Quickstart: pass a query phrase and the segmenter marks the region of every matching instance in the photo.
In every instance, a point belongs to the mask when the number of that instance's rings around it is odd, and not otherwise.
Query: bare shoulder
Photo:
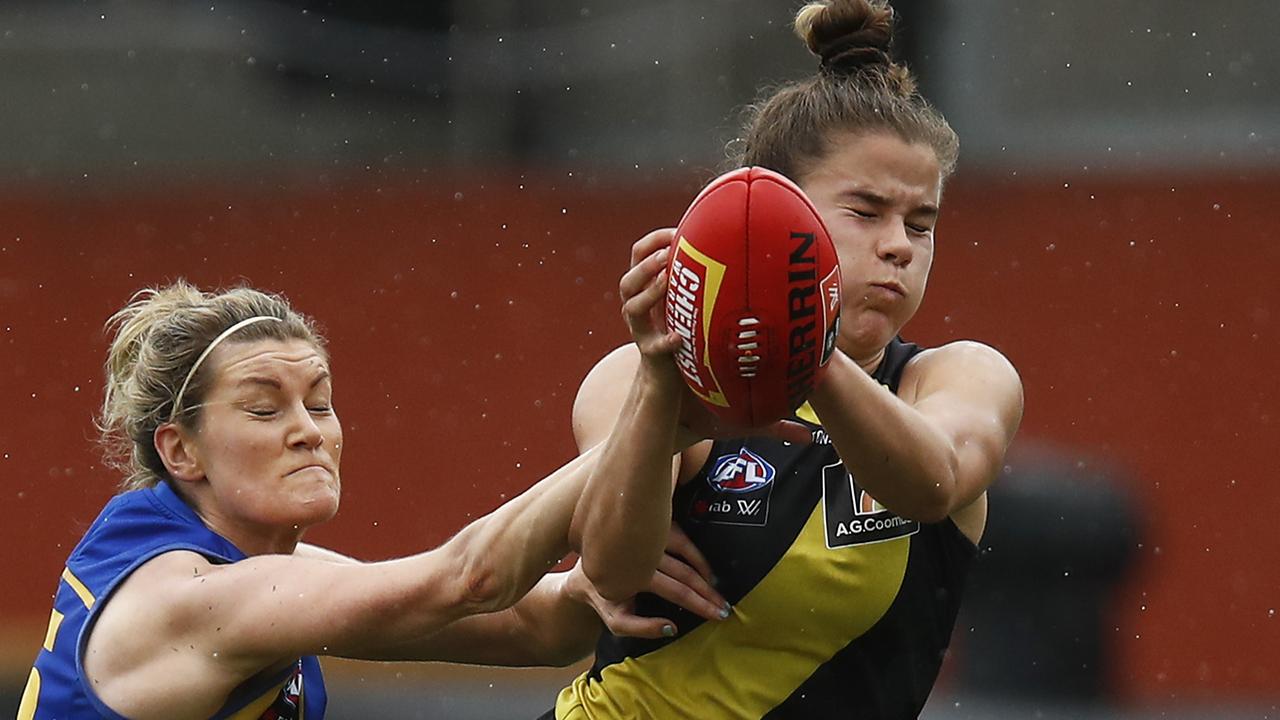
[[[573,407],[573,428],[578,447],[582,451],[604,440],[607,436],[625,400],[640,359],[639,351],[633,342],[614,349],[597,362],[581,383]]]
[[[608,437],[625,402],[641,359],[640,352],[634,343],[627,343],[610,352],[597,362],[581,383],[573,408],[573,431],[580,452],[604,441]],[[710,452],[711,441],[705,440],[694,444],[683,451],[675,471],[678,481],[682,483],[690,479],[704,464]]]
[[[628,380],[634,372],[640,361],[640,352],[634,343],[627,343],[616,348],[597,361],[582,382],[579,391],[579,398],[588,393]]]
[[[111,648],[110,656],[123,655],[119,660],[140,659],[148,653],[150,647],[162,645],[169,637],[181,634],[196,612],[196,595],[191,590],[217,569],[208,559],[195,552],[184,550],[176,550],[161,554],[145,562],[124,579],[100,611],[89,640],[89,647]],[[116,652],[125,649],[131,651],[126,653]]]
[[[1015,401],[1020,409],[1022,400],[1022,382],[1014,366],[1004,355],[991,346],[972,340],[960,340],[926,350],[913,357],[904,370],[901,383],[909,397],[920,397],[951,389],[969,389],[976,392],[988,393],[990,397]]]
[[[992,448],[999,447],[1001,455],[1021,423],[1024,401],[1022,382],[1012,363],[999,351],[982,343],[971,341],[957,341],[919,353],[904,370],[898,394],[905,402],[936,419],[946,417],[958,432],[976,432],[975,428],[986,427],[992,434]]]
[[[925,349],[914,357],[908,364],[908,372],[911,368],[940,363],[951,364],[957,363],[966,364],[977,364],[1001,366],[1016,375],[1012,364],[1001,352],[987,344],[973,340],[957,340],[937,347]]]
[[[172,618],[186,611],[182,599],[187,581],[193,579],[197,582],[214,568],[207,558],[189,550],[174,550],[158,555],[139,566],[123,581],[101,610],[93,635],[112,631],[122,621],[128,634],[136,634],[128,628],[137,628],[139,624],[171,625]]]
[[[196,552],[179,550],[164,553],[142,564],[127,577],[104,603],[85,646],[85,669],[100,697],[117,711],[139,712],[140,689],[161,670],[184,677],[202,677],[201,683],[218,692],[234,684],[234,677],[222,677],[210,659],[212,650],[205,643],[195,641],[192,631],[201,615],[192,588],[217,567]]]

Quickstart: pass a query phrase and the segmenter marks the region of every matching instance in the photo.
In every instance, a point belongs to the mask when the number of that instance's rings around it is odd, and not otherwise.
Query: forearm
[[[923,415],[864,372],[844,354],[836,352],[823,384],[809,399],[846,467],[857,479],[859,485],[886,507],[903,517],[930,522],[941,520],[952,510],[957,488],[957,454],[947,437]]]
[[[466,527],[440,547],[427,553],[390,561],[354,566],[348,571],[364,577],[357,585],[367,590],[357,594],[346,613],[351,622],[344,624],[353,635],[344,642],[332,644],[342,655],[371,659],[395,657],[407,639],[426,638],[473,615],[495,615],[476,623],[492,623],[491,632],[502,630],[504,618],[496,615],[517,603],[568,551],[567,531],[573,508],[598,452],[590,451],[570,462],[525,492]]]
[[[494,612],[511,606],[570,551],[568,532],[574,509],[599,455],[599,449],[591,449],[568,463],[528,490],[467,527],[444,546],[457,551],[460,558],[459,573],[466,583],[465,593],[472,602],[474,612]]]
[[[219,635],[207,640],[218,644],[226,661],[252,669],[283,656],[318,653],[377,659],[403,644],[406,638],[424,638],[465,617],[504,610],[516,602],[568,552],[567,532],[574,507],[598,452],[592,451],[580,456],[502,507],[468,526],[439,548],[405,558],[374,563],[340,562],[335,555],[304,545],[296,555],[263,555],[216,567],[187,552],[171,552],[147,564],[150,569],[185,582],[173,582],[173,596],[166,601],[175,616],[174,625],[183,628],[217,627]]]
[[[429,635],[409,639],[398,645],[386,648],[373,660],[441,661],[457,663],[519,667],[568,665],[588,655],[600,630],[599,620],[590,607],[572,597],[568,585],[569,571],[545,575],[516,605],[498,612],[462,618]]]
[[[664,551],[671,517],[672,462],[680,400],[677,389],[680,379],[674,368],[640,363],[627,398],[601,453],[600,461],[577,504],[570,537],[579,544],[584,571],[602,596],[615,601],[625,599],[646,587]]]

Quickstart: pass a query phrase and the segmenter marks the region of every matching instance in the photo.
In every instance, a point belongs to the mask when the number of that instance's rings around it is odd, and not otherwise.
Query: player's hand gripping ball
[[[786,416],[806,400],[823,373],[835,346],[840,314],[840,275],[835,248],[818,213],[799,187],[783,176],[761,167],[737,168],[713,180],[695,198],[679,224],[669,264],[665,314],[667,326],[682,337],[675,359],[690,390],[723,421],[740,428],[758,427]]]

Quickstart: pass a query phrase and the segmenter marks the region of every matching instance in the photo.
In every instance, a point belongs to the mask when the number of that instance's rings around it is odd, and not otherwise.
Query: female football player
[[[754,107],[736,164],[769,167],[795,180],[816,206],[837,248],[843,288],[839,336],[823,382],[793,417],[811,430],[812,443],[791,444],[774,438],[698,440],[679,426],[707,427],[707,414],[687,392],[671,357],[660,352],[676,342],[650,310],[652,297],[664,291],[663,268],[673,232],[661,229],[636,242],[623,288],[624,310],[636,342],[605,356],[583,382],[575,405],[574,431],[584,450],[608,439],[596,471],[612,480],[586,487],[574,523],[580,527],[584,570],[604,597],[622,599],[642,589],[662,552],[667,523],[673,518],[705,554],[734,613],[723,623],[699,623],[661,599],[643,594],[638,612],[678,618],[681,633],[655,641],[602,635],[593,667],[562,691],[550,717],[568,720],[587,718],[790,718],[847,717],[895,720],[918,716],[934,683],[954,625],[966,573],[977,552],[987,513],[986,494],[1022,417],[1022,382],[1009,361],[988,345],[966,340],[926,349],[901,339],[900,333],[920,305],[932,265],[944,183],[956,164],[958,139],[941,115],[917,93],[911,73],[889,57],[893,11],[872,0],[829,0],[799,10],[795,30],[821,62],[816,75],[773,92]],[[612,499],[641,498],[623,510]]]
[[[569,522],[596,459],[589,451],[433,550],[385,562],[362,563],[301,542],[306,530],[333,517],[339,505],[344,434],[333,403],[334,379],[323,339],[283,298],[247,288],[207,294],[181,282],[141,293],[114,317],[117,330],[109,351],[101,428],[125,469],[124,491],[109,502],[68,558],[55,595],[51,624],[21,702],[18,718],[308,718],[323,718],[326,694],[316,655],[505,664],[566,664],[586,654],[600,626],[596,611],[614,632],[654,637],[675,633],[671,620],[631,615],[624,602],[604,602],[578,570],[543,576],[570,548]],[[659,562],[649,589],[717,620],[725,602],[703,579],[706,564],[676,532],[670,554]]]

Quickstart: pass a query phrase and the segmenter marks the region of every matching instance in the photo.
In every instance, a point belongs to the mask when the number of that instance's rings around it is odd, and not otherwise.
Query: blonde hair
[[[206,364],[194,369],[198,359],[216,338],[236,324],[253,317],[274,317],[281,321],[252,323],[238,329],[225,342],[249,342],[266,339],[308,341],[324,355],[325,343],[311,319],[293,310],[283,297],[246,287],[206,292],[180,280],[166,287],[140,289],[127,304],[110,318],[105,328],[114,332],[105,367],[105,392],[98,426],[107,464],[124,472],[123,490],[153,486],[169,476],[154,446],[154,433],[160,425],[171,421],[193,430],[200,426],[200,406],[212,380]],[[191,374],[179,408],[175,406],[179,390]]]
[[[895,15],[891,7],[881,0],[832,0],[808,3],[797,12],[793,28],[809,50],[821,59],[816,75],[769,91],[747,109],[741,138],[731,144],[730,163],[735,166],[752,165],[767,167],[798,181],[828,152],[832,140],[841,133],[891,132],[909,143],[922,143],[933,149],[945,178],[953,172],[958,156],[958,138],[943,116],[917,91],[917,83],[908,68],[893,61],[890,53]]]

